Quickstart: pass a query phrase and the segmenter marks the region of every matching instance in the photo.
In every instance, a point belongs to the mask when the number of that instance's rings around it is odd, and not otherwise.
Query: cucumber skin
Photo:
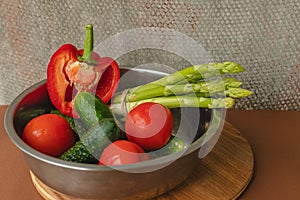
[[[172,135],[167,144],[163,147],[157,151],[154,151],[148,152],[148,155],[150,155],[151,159],[159,158],[160,157],[170,155],[170,154],[178,152],[184,150],[186,147],[186,145],[184,141],[180,138]]]
[[[110,118],[111,119],[102,119],[99,123],[95,125],[82,137],[80,141],[76,142],[74,146],[61,155],[59,158],[63,160],[81,163],[97,163],[103,149],[112,142],[120,138],[121,136],[121,131],[115,123],[114,119]]]
[[[22,133],[27,123],[34,118],[44,114],[46,114],[50,112],[50,110],[49,108],[39,107],[37,108],[31,108],[24,110],[20,109],[15,115],[16,117],[15,119],[19,125],[16,129],[20,132]]]
[[[50,114],[56,114],[65,118],[68,122],[74,133],[75,140],[76,142],[80,140],[80,137],[84,135],[87,131],[87,129],[83,122],[78,119],[76,119],[66,116],[59,111],[57,110],[51,110]]]
[[[173,153],[181,151],[185,148],[185,144],[183,140],[181,138],[174,136],[172,136],[169,141],[167,145],[168,153]]]
[[[106,104],[102,102],[102,100],[93,94],[89,92],[80,92],[76,97],[74,101],[74,107],[79,117],[84,123],[87,127],[89,129],[91,128],[101,120],[105,118],[113,118],[113,116],[109,108]]]

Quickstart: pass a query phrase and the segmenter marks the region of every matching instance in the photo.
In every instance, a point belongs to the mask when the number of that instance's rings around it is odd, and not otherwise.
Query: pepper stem
[[[84,61],[88,63],[92,63],[93,62],[92,58],[93,44],[93,25],[91,24],[89,24],[85,26],[86,32],[84,43],[84,47],[83,56],[79,58],[82,61]]]

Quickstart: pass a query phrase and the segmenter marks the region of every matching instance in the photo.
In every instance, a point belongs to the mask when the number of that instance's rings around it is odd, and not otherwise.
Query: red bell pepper
[[[77,50],[77,48],[71,44],[64,44],[53,54],[48,65],[47,72],[47,89],[50,99],[53,104],[59,111],[67,116],[76,118],[78,116],[74,108],[74,99],[79,91],[87,91],[92,92],[97,96],[105,103],[109,101],[117,88],[120,76],[120,70],[117,62],[113,59],[109,57],[101,57],[93,51],[93,29],[92,25],[86,25],[86,36],[83,50]]]

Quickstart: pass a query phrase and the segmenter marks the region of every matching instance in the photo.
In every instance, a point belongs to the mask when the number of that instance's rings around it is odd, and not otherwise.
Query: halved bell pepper
[[[93,52],[93,25],[86,25],[86,35],[84,45],[84,49],[78,50],[73,44],[64,44],[53,54],[48,65],[47,72],[47,90],[51,101],[56,108],[62,113],[67,116],[77,118],[78,116],[76,111],[74,108],[74,99],[79,91],[88,91],[93,93],[101,99],[105,103],[109,102],[117,88],[120,77],[120,70],[117,62],[113,59],[109,57],[100,57],[97,53]]]

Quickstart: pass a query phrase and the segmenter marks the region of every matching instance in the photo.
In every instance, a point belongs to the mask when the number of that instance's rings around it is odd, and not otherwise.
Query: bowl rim
[[[202,136],[191,144],[184,152],[180,152],[157,158],[132,164],[116,166],[102,166],[95,164],[79,163],[67,161],[44,154],[34,149],[25,143],[18,134],[15,130],[13,120],[19,104],[27,95],[46,84],[46,79],[45,79],[30,86],[26,89],[21,92],[10,104],[7,109],[4,116],[4,127],[6,132],[10,139],[22,152],[22,153],[48,164],[53,165],[64,168],[67,168],[75,170],[88,171],[113,171],[111,170],[130,171],[135,172],[135,170],[139,171],[138,169],[142,168],[146,168],[169,164],[175,161],[174,159],[180,159],[184,157],[198,149],[202,146],[206,144],[216,134],[221,132],[225,121],[226,109],[212,109],[210,124],[216,124],[216,126],[209,125],[208,128]],[[150,72],[154,73],[167,74],[163,72],[159,72],[155,70],[145,69],[136,69],[132,68],[122,67],[122,69],[126,69]]]

